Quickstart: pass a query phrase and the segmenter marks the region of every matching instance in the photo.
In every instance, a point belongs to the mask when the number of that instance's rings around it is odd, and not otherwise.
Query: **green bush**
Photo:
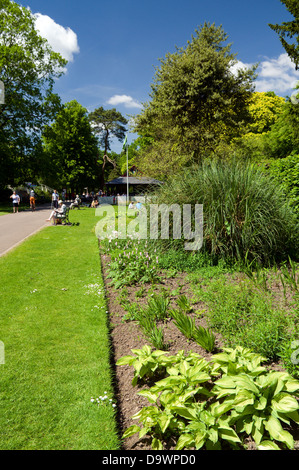
[[[245,258],[249,260],[255,260],[261,263],[268,263],[298,254],[299,241],[298,236],[298,220],[295,213],[289,205],[284,193],[273,180],[252,164],[238,161],[223,162],[217,161],[205,161],[198,166],[185,170],[182,174],[170,179],[159,189],[152,201],[158,204],[177,204],[181,207],[185,204],[190,204],[192,208],[197,204],[203,204],[203,243],[202,252],[228,260],[240,261]],[[174,240],[168,244],[183,248],[183,240]]]
[[[291,330],[294,330],[294,322],[296,322],[291,315],[287,316],[284,311],[276,310],[272,304],[271,296],[259,291],[249,282],[244,281],[237,285],[227,282],[223,279],[211,281],[204,291],[199,289],[200,300],[205,301],[210,308],[207,315],[208,321],[212,329],[218,331],[226,344],[233,347],[239,344],[250,349],[255,352],[264,356],[268,359],[277,359],[281,352],[282,347],[289,339]]]
[[[276,160],[271,162],[269,170],[270,170],[270,173],[281,187],[286,195],[290,200],[290,204],[299,214],[299,155],[292,155],[285,158]]]

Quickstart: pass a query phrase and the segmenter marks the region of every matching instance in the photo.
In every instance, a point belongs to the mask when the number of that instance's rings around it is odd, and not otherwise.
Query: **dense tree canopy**
[[[45,164],[44,167],[45,173],[44,180],[49,184],[56,187],[60,187],[69,188],[73,190],[81,191],[86,187],[92,188],[98,187],[101,175],[101,168],[99,162],[99,154],[97,145],[97,141],[93,133],[88,119],[87,110],[80,105],[77,101],[74,100],[65,104],[62,109],[57,115],[55,122],[51,125],[46,127],[43,135]]]
[[[285,101],[285,99],[277,95],[273,92],[254,92],[249,102],[249,111],[251,118],[251,120],[248,126],[248,131],[255,133],[259,133],[268,132],[279,117],[282,114]]]
[[[137,118],[136,131],[141,135],[150,136],[154,138],[155,143],[152,147],[152,160],[168,159],[166,167],[176,166],[191,160],[198,161],[205,155],[214,151],[221,141],[229,141],[240,133],[243,125],[249,121],[248,104],[253,88],[252,82],[255,76],[255,67],[247,70],[240,69],[235,73],[231,70],[236,61],[235,55],[231,53],[231,44],[226,44],[227,36],[221,27],[206,23],[197,30],[185,48],[178,49],[173,53],[168,53],[156,72],[150,96],[152,100],[145,105],[143,110]],[[180,157],[178,161],[173,154]]]
[[[298,0],[281,0],[288,10],[295,18],[291,21],[287,22],[283,22],[281,25],[277,24],[268,24],[279,36],[281,42],[285,50],[289,56],[295,64],[297,71],[299,68],[299,5]],[[288,42],[287,39],[293,39],[294,38],[295,42]]]
[[[109,157],[108,153],[111,149],[111,142],[113,138],[115,138],[120,141],[123,141],[125,137],[125,132],[127,131],[126,126],[128,122],[126,118],[123,117],[121,113],[116,110],[115,108],[106,110],[102,107],[99,107],[89,114],[89,119],[91,123],[93,131],[96,135],[98,135],[100,147],[104,149],[103,161],[102,168],[102,176],[101,187],[103,187],[104,182],[103,177],[107,161],[108,161],[112,164],[113,168],[116,168],[116,162]]]
[[[0,187],[9,183],[13,184],[25,177],[30,167],[33,152],[40,139],[40,131],[47,122],[53,117],[60,106],[60,98],[53,93],[54,79],[60,76],[66,62],[59,54],[52,51],[46,40],[40,37],[36,31],[34,17],[29,10],[10,0],[0,0],[0,79],[5,85],[5,104],[0,106],[0,164],[2,169],[0,177]]]

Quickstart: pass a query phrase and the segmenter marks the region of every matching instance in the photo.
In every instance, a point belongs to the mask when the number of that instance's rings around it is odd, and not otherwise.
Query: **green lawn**
[[[120,448],[120,441],[117,430],[115,409],[106,401],[100,406],[90,400],[107,392],[108,398],[113,398],[112,373],[110,362],[110,347],[106,308],[97,238],[93,232],[96,221],[93,208],[80,211],[72,211],[70,216],[73,226],[49,226],[0,259],[1,280],[0,303],[0,338],[5,348],[5,363],[0,366],[0,449],[37,450],[60,449],[116,450]]]

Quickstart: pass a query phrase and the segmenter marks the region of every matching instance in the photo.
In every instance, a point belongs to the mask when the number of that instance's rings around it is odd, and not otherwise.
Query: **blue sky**
[[[41,35],[47,38],[53,48],[69,60],[65,75],[56,82],[56,91],[65,103],[75,99],[90,111],[100,106],[106,109],[114,107],[126,117],[138,113],[143,103],[149,100],[150,88],[159,59],[174,51],[176,46],[185,47],[195,30],[206,21],[222,26],[232,44],[232,51],[236,54],[241,66],[260,62],[256,84],[256,91],[274,91],[281,96],[291,95],[295,84],[299,77],[281,45],[277,34],[270,29],[267,23],[280,23],[292,19],[285,6],[278,0],[148,0],[35,0],[18,0],[17,3],[29,8],[37,19],[36,25]],[[112,150],[119,152],[122,144],[115,143]],[[137,136],[129,133],[128,138],[129,143]]]

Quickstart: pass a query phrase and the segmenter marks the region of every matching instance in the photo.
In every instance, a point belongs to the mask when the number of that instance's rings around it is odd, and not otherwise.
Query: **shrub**
[[[285,259],[288,255],[292,256],[298,252],[298,220],[294,212],[290,207],[283,192],[271,178],[265,175],[254,165],[246,162],[236,161],[225,162],[215,161],[203,161],[200,165],[189,169],[166,182],[158,191],[152,201],[161,204],[189,204],[193,207],[197,204],[203,204],[203,251],[207,251],[210,255],[229,260],[235,260],[239,261],[245,258],[263,263],[269,263],[274,260]],[[182,247],[182,240],[175,240],[170,243]]]
[[[294,328],[294,320],[284,312],[274,308],[271,296],[264,291],[260,292],[248,281],[242,281],[239,285],[235,285],[222,279],[216,280],[210,282],[205,291],[199,290],[200,299],[206,302],[210,310],[207,315],[209,324],[214,330],[219,332],[226,344],[233,346],[239,344],[267,357],[272,360],[277,358],[284,343],[288,340],[290,333]]]
[[[291,205],[293,206],[295,210],[299,213],[299,155],[292,155],[282,159],[274,160],[270,165],[270,173],[274,178],[281,186],[286,195],[290,200]]]

